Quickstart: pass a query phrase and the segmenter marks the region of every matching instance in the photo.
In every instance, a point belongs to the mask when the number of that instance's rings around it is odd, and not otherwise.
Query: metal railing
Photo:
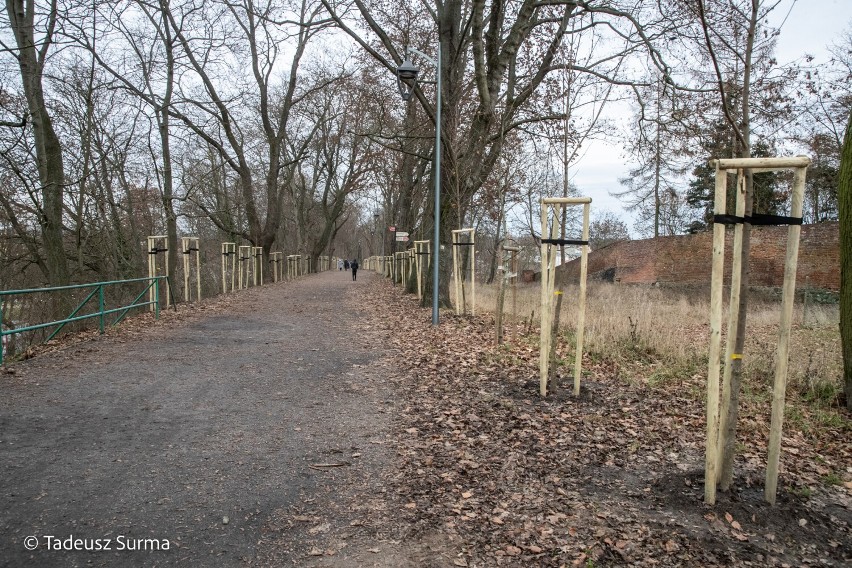
[[[142,278],[46,288],[0,291],[0,363],[2,365],[5,348],[4,337],[18,335],[28,332],[55,327],[43,342],[47,342],[54,338],[67,324],[97,318],[100,333],[104,333],[108,315],[119,314],[109,325],[114,326],[121,322],[132,308],[151,306],[155,319],[159,319],[160,305],[160,292],[161,280],[168,284],[167,277],[161,276],[152,278]],[[87,290],[92,289],[70,314],[63,319],[21,327],[4,328],[3,301],[5,297],[45,293],[54,293],[73,290]],[[106,291],[108,287],[131,284],[146,281],[144,288],[129,304],[114,308],[106,309]],[[98,304],[97,311],[83,315],[77,315],[96,297]],[[141,301],[152,289],[153,293],[148,301]]]

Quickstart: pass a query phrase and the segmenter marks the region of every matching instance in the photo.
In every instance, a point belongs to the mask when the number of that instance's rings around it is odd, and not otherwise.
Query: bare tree
[[[53,0],[46,8],[36,5],[35,0],[6,0],[6,12],[15,41],[15,46],[3,45],[3,49],[15,57],[19,69],[34,141],[41,200],[39,204],[38,221],[41,228],[44,259],[43,267],[48,281],[55,286],[69,284],[70,277],[63,244],[63,198],[65,181],[62,146],[54,128],[52,118],[46,102],[43,81],[48,54],[54,42],[59,13],[57,1]]]
[[[618,180],[626,189],[611,194],[626,201],[626,210],[638,211],[637,228],[643,233],[654,237],[675,234],[685,225],[682,207],[677,207],[683,200],[679,188],[688,165],[684,158],[684,152],[678,151],[685,141],[692,138],[690,129],[686,128],[680,118],[685,113],[682,107],[688,104],[684,93],[679,93],[659,77],[652,88],[637,89],[637,110],[629,149],[639,165],[630,170],[628,177]]]
[[[590,236],[589,241],[592,251],[620,241],[629,240],[630,236],[627,226],[619,216],[609,211],[604,211],[603,213],[599,213],[589,226]]]
[[[612,3],[592,3],[569,1],[540,2],[532,0],[519,2],[472,0],[451,0],[414,6],[406,5],[407,29],[401,29],[384,11],[361,0],[341,1],[321,0],[337,24],[391,73],[403,60],[401,49],[408,44],[433,53],[435,42],[439,43],[443,61],[441,81],[444,106],[442,117],[442,187],[447,198],[442,206],[442,234],[446,235],[465,218],[472,199],[494,167],[507,133],[542,123],[565,120],[565,112],[548,109],[547,104],[558,80],[555,72],[568,68],[616,83],[624,82],[619,73],[619,63],[623,56],[650,48],[650,58],[663,68],[664,64],[652,47],[652,28],[659,32],[666,26],[661,21],[640,23],[637,14],[616,8]],[[605,53],[599,43],[597,59],[584,66],[569,59],[561,62],[557,56],[571,29],[576,34],[614,33],[620,48]],[[432,98],[417,86],[414,94],[433,122],[436,114]],[[432,22],[437,30],[415,29],[417,18]],[[440,294],[445,302],[448,296],[448,279],[444,278]],[[360,23],[353,23],[349,12],[358,12]],[[362,24],[368,30],[369,36],[357,31]]]
[[[238,94],[227,94],[211,74],[217,64],[216,42],[225,37],[199,38],[184,31],[184,22],[170,11],[169,19],[187,62],[187,71],[192,71],[203,86],[199,93],[181,92],[180,110],[172,111],[188,128],[218,152],[222,160],[237,176],[249,230],[242,236],[257,246],[262,246],[267,257],[280,227],[285,184],[280,183],[282,172],[295,173],[295,166],[305,154],[318,125],[293,125],[293,110],[302,100],[337,80],[339,75],[320,76],[315,83],[299,82],[299,68],[310,40],[326,26],[319,16],[319,11],[304,0],[295,6],[295,21],[287,20],[289,14],[283,13],[274,1],[258,5],[250,0],[221,6],[232,17],[228,21],[235,24],[241,46],[249,57],[251,77],[251,91]],[[231,108],[230,96],[246,96],[256,100],[257,114],[251,118],[259,120],[265,157],[262,189],[255,184],[253,150],[249,146],[248,125],[240,120],[245,108]],[[288,40],[296,42],[282,93],[275,86],[276,71],[280,65],[278,58]],[[278,30],[283,23],[296,28],[291,37],[282,36]],[[198,13],[203,15],[205,10],[199,8]]]

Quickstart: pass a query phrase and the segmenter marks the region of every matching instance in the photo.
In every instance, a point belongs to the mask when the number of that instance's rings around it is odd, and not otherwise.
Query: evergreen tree
[[[692,171],[693,176],[686,193],[687,203],[692,207],[701,211],[704,227],[712,225],[715,187],[715,169],[706,161],[702,161]],[[789,195],[781,187],[781,174],[774,172],[754,173],[754,213],[777,214],[782,210]],[[731,156],[731,147],[729,141],[717,140],[715,148],[706,148],[707,154],[713,158],[726,158]],[[752,156],[757,158],[775,156],[772,146],[762,139],[752,145]],[[735,210],[735,192],[728,190],[726,210],[731,215]],[[729,179],[728,187],[732,188],[735,181]]]

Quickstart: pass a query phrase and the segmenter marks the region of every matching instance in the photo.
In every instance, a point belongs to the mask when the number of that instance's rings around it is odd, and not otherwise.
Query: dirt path
[[[346,273],[333,271],[230,296],[178,322],[159,323],[140,332],[119,332],[16,365],[14,374],[0,377],[0,566],[215,566],[292,564],[316,557],[333,559],[341,549],[303,550],[311,535],[329,536],[341,527],[352,527],[344,538],[369,543],[375,536],[357,520],[359,502],[373,511],[382,509],[379,478],[389,462],[388,422],[382,385],[382,348],[367,331],[359,330],[359,293],[370,273],[354,284]],[[111,551],[48,551],[73,535],[80,547],[109,547]],[[322,517],[332,503],[342,507],[329,522]],[[37,536],[37,549],[30,551],[24,547],[26,536]],[[128,551],[132,545],[148,550]]]

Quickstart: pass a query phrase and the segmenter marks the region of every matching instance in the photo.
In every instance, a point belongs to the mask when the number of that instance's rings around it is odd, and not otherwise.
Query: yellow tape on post
[[[742,354],[734,353],[731,355],[731,359],[734,360],[741,360],[742,358]]]

